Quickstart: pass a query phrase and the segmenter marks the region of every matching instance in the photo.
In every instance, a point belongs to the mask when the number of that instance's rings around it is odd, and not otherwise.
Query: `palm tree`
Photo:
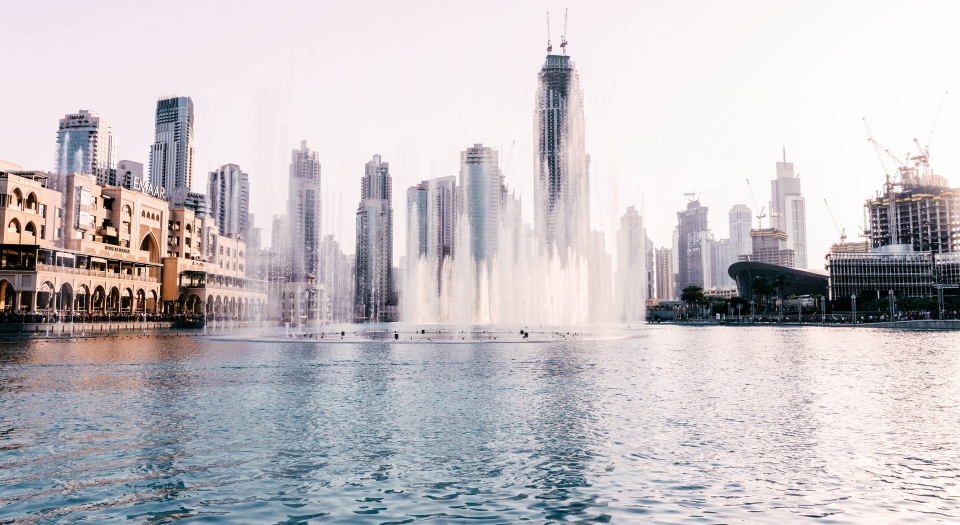
[[[681,301],[691,306],[695,306],[705,302],[705,296],[702,287],[695,285],[691,285],[684,288],[681,293]]]

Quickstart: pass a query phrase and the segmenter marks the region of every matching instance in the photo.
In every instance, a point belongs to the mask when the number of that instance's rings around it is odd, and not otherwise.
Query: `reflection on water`
[[[817,518],[824,522],[960,520],[957,470],[960,465],[960,363],[953,334],[837,329],[755,329],[650,327],[637,340],[517,344],[261,343],[127,336],[77,342],[18,341],[0,348],[0,522],[127,521],[149,523],[195,520],[289,523],[533,522],[785,522]]]

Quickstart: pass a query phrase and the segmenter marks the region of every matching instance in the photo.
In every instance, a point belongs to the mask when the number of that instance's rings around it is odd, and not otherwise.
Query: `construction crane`
[[[834,216],[827,200],[824,198],[824,202],[827,208],[829,214],[838,232],[840,239],[840,245],[844,245],[846,238],[845,232],[845,228],[841,229]]]
[[[762,219],[766,217],[765,210],[765,208],[760,208],[757,216],[756,217],[758,220],[758,224],[757,229],[762,229]],[[756,201],[753,193],[751,184],[748,178],[746,180],[751,197],[754,207],[754,209],[758,209]]]
[[[552,51],[552,46],[550,38],[549,17],[549,12],[547,12],[547,53],[551,53]]]
[[[516,140],[514,139],[511,144],[511,146],[506,161],[503,166],[501,172],[505,174],[509,165],[510,161],[512,157],[512,153],[515,145]]]
[[[701,195],[706,193],[710,193],[726,191],[726,189],[715,189],[713,190],[701,191],[693,190],[683,193],[684,196],[688,197],[688,201],[691,202],[698,200],[696,195]]]
[[[567,26],[567,22],[568,8],[565,8],[565,12],[564,27],[563,32],[561,36],[561,42],[560,46],[564,55],[566,54],[566,47],[568,43],[566,39]]]
[[[890,171],[884,158],[884,153],[899,164],[897,172],[902,182],[911,180],[916,168],[909,166],[892,153],[877,142],[874,137],[872,130],[865,117],[862,119],[868,134],[868,142],[872,143],[883,168],[886,179],[885,185],[888,191],[893,184],[891,178]],[[912,159],[908,155],[908,161]]]
[[[941,99],[933,122],[924,148],[924,153],[927,157],[927,161],[929,162],[930,146],[939,122],[949,91],[946,91]]]

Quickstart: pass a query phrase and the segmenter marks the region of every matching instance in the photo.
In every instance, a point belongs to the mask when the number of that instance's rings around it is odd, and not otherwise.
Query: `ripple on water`
[[[650,327],[634,340],[563,343],[395,345],[385,342],[331,345],[195,340],[144,340],[136,347],[115,340],[0,345],[0,519],[11,523],[233,521],[281,523],[550,522],[783,522],[816,520],[821,523],[958,521],[960,458],[960,362],[951,334],[811,329],[696,329]]]

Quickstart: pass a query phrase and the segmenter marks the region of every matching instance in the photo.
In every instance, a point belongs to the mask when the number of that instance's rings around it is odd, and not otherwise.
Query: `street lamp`
[[[851,294],[852,314],[852,324],[854,324],[855,325],[857,320],[856,315],[856,294]]]

